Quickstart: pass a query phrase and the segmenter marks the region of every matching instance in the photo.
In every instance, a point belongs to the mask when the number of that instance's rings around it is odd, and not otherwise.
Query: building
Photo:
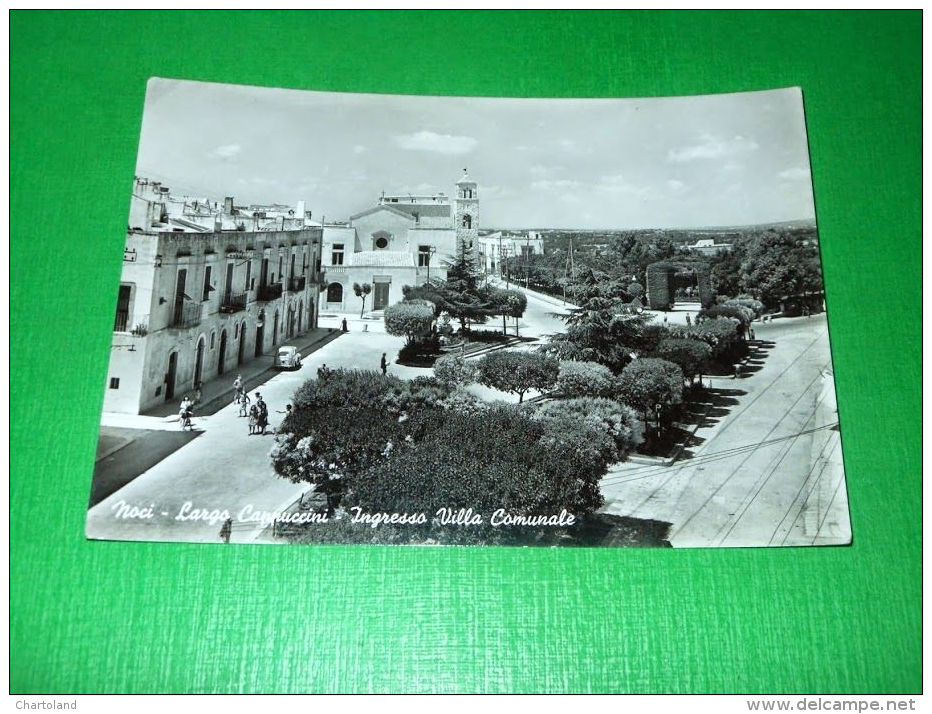
[[[518,257],[544,253],[544,243],[542,235],[537,231],[528,231],[523,234],[499,231],[478,237],[478,249],[479,263],[482,269],[488,274],[501,275],[502,260],[511,257]]]
[[[714,239],[697,239],[696,243],[691,245],[687,243],[684,247],[688,250],[705,256],[712,255],[716,255],[723,252],[731,250],[732,245],[728,243],[716,243]]]
[[[324,276],[319,270],[322,228],[308,225],[301,206],[278,215],[257,216],[233,205],[232,197],[216,203],[203,199],[172,199],[167,187],[137,178],[132,201],[117,308],[104,410],[138,414],[165,402],[177,401],[197,384],[217,378],[317,325],[316,302]]]
[[[320,298],[320,311],[335,313],[362,311],[363,302],[353,291],[353,285],[367,283],[373,287],[365,308],[375,312],[403,299],[402,286],[423,284],[429,279],[445,279],[447,267],[461,250],[476,252],[478,244],[479,200],[477,183],[465,173],[456,184],[453,199],[442,193],[420,195],[383,193],[375,205],[350,217],[348,223],[323,226],[323,265],[329,285]]]

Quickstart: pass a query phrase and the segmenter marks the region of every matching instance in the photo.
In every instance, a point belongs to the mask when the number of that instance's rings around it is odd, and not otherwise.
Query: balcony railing
[[[223,313],[235,313],[246,309],[247,299],[246,293],[230,293],[223,298],[220,310]]]
[[[273,301],[282,297],[283,287],[281,283],[277,283],[261,286],[258,291],[257,300],[260,302],[268,302]]]
[[[288,288],[289,292],[300,292],[305,289],[306,281],[306,276],[292,276],[288,282]]]
[[[176,328],[188,328],[200,324],[201,318],[201,304],[190,300],[185,300],[176,303],[172,321],[169,327]]]

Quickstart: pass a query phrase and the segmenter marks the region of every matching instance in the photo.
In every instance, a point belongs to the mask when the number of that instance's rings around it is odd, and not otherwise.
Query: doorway
[[[274,315],[273,322],[273,334],[272,339],[273,347],[278,341],[279,317],[278,311],[276,311]]]
[[[388,305],[389,299],[389,295],[390,283],[384,282],[377,282],[374,286],[373,311],[383,310]]]
[[[224,373],[227,342],[227,332],[225,329],[221,331],[218,364],[218,376]]]
[[[259,357],[263,354],[264,344],[264,323],[265,315],[264,310],[260,310],[257,320],[255,351],[255,357]]]
[[[201,382],[205,342],[203,335],[198,341],[196,352],[194,376],[194,383],[195,389],[200,382]]]
[[[178,352],[173,352],[169,354],[168,368],[165,380],[166,383],[165,398],[167,402],[173,400],[175,393],[175,385],[177,369],[177,362]]]
[[[244,361],[246,340],[246,323],[244,321],[239,330],[239,340],[237,360],[237,365],[242,365]]]

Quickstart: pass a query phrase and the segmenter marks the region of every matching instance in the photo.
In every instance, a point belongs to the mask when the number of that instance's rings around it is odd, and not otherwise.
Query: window
[[[245,277],[244,290],[251,290],[251,271],[252,261],[246,261],[246,270]]]
[[[418,253],[418,267],[427,267],[430,263],[431,251],[431,247],[422,245],[423,246],[419,246]]]
[[[341,303],[343,299],[343,286],[339,283],[331,283],[327,289],[327,303]]]
[[[344,244],[333,244],[332,249],[332,259],[331,264],[335,266],[338,265],[343,265],[344,259]]]
[[[215,332],[212,332],[210,338],[210,349],[214,349],[215,341]]]
[[[210,284],[211,278],[212,267],[208,265],[205,269],[202,298],[202,301],[207,301],[209,298],[209,293],[212,289]]]
[[[526,259],[530,257],[533,253],[533,247],[528,245],[521,245],[521,251],[522,257]]]
[[[376,239],[375,244],[376,248],[381,250],[386,248],[388,245],[388,240],[385,236],[381,236]]]
[[[118,332],[125,332],[129,327],[129,318],[131,287],[130,285],[120,285],[119,290],[114,330]]]
[[[471,229],[472,225],[472,217],[468,214],[464,214],[462,218],[462,227],[467,229]]]
[[[120,378],[115,377],[111,377],[109,383],[109,388],[112,389],[119,389],[120,379]]]

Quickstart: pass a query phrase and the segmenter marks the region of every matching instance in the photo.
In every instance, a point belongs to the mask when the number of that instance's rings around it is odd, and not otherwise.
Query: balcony
[[[293,276],[289,279],[288,284],[288,288],[289,292],[300,292],[304,290],[306,285],[306,276]]]
[[[201,304],[187,299],[176,302],[174,312],[170,326],[172,328],[180,329],[193,327],[199,325],[201,321]]]
[[[281,298],[283,293],[283,287],[281,283],[277,283],[261,286],[258,288],[257,300],[260,302],[270,302]]]
[[[239,312],[246,309],[247,299],[247,293],[230,293],[225,296],[220,307],[220,312],[230,314]]]

